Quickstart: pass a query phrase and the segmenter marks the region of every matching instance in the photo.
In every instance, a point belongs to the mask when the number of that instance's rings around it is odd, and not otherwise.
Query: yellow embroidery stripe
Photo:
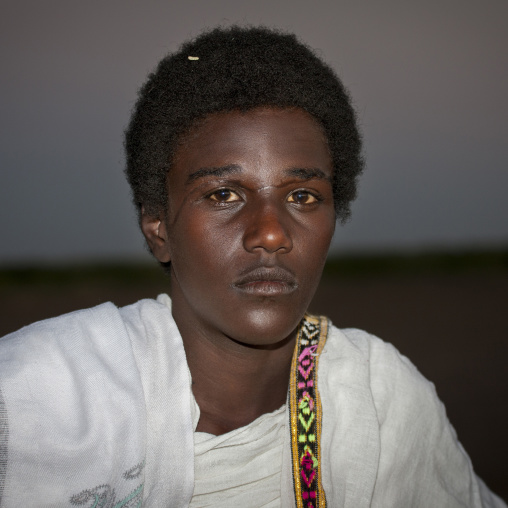
[[[327,339],[328,329],[328,321],[326,317],[321,317],[306,315],[299,329],[291,366],[290,393],[290,417],[292,460],[295,497],[297,508],[326,508],[325,494],[321,482],[321,446],[320,439],[321,435],[322,413],[321,401],[317,387],[317,373],[319,357]],[[313,462],[304,471],[302,468],[302,459]],[[315,487],[311,489],[309,485],[314,483]],[[310,355],[308,347],[313,351]]]

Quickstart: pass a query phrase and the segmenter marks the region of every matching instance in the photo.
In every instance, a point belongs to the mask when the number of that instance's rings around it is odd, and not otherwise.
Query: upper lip
[[[256,282],[275,282],[287,284],[288,286],[295,287],[297,286],[296,278],[287,270],[281,267],[257,267],[244,272],[233,284],[233,286],[240,286]]]

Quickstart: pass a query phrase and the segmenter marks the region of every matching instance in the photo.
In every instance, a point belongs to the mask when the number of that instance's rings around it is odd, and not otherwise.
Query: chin
[[[258,311],[252,311],[242,316],[240,320],[241,324],[239,331],[231,330],[230,337],[236,342],[251,346],[274,346],[281,345],[292,339],[303,316],[305,311],[300,313],[288,312],[287,309],[282,312],[276,308],[270,309],[266,309]]]

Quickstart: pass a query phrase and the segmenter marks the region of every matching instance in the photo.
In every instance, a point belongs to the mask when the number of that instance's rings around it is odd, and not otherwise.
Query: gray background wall
[[[123,176],[122,135],[137,89],[160,58],[203,28],[222,23],[261,23],[294,31],[334,67],[352,92],[365,136],[366,170],[350,224],[338,230],[334,248],[341,250],[454,248],[505,244],[508,239],[508,151],[506,120],[508,116],[508,74],[506,52],[508,45],[508,4],[505,0],[469,1],[454,0],[417,2],[389,1],[306,1],[298,0],[242,2],[237,0],[181,1],[147,1],[119,0],[76,2],[60,0],[3,1],[0,25],[1,80],[0,91],[0,263],[145,257]]]

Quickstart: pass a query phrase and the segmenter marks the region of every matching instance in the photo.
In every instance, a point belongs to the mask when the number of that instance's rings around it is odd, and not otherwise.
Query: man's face
[[[241,343],[260,346],[275,344],[293,334],[306,310],[317,287],[335,226],[335,217],[332,188],[332,164],[325,137],[317,122],[303,110],[259,108],[245,113],[231,112],[211,115],[193,129],[181,142],[168,177],[168,213],[161,225],[164,244],[154,252],[161,262],[171,261],[171,291],[174,318],[205,337],[225,337]]]

